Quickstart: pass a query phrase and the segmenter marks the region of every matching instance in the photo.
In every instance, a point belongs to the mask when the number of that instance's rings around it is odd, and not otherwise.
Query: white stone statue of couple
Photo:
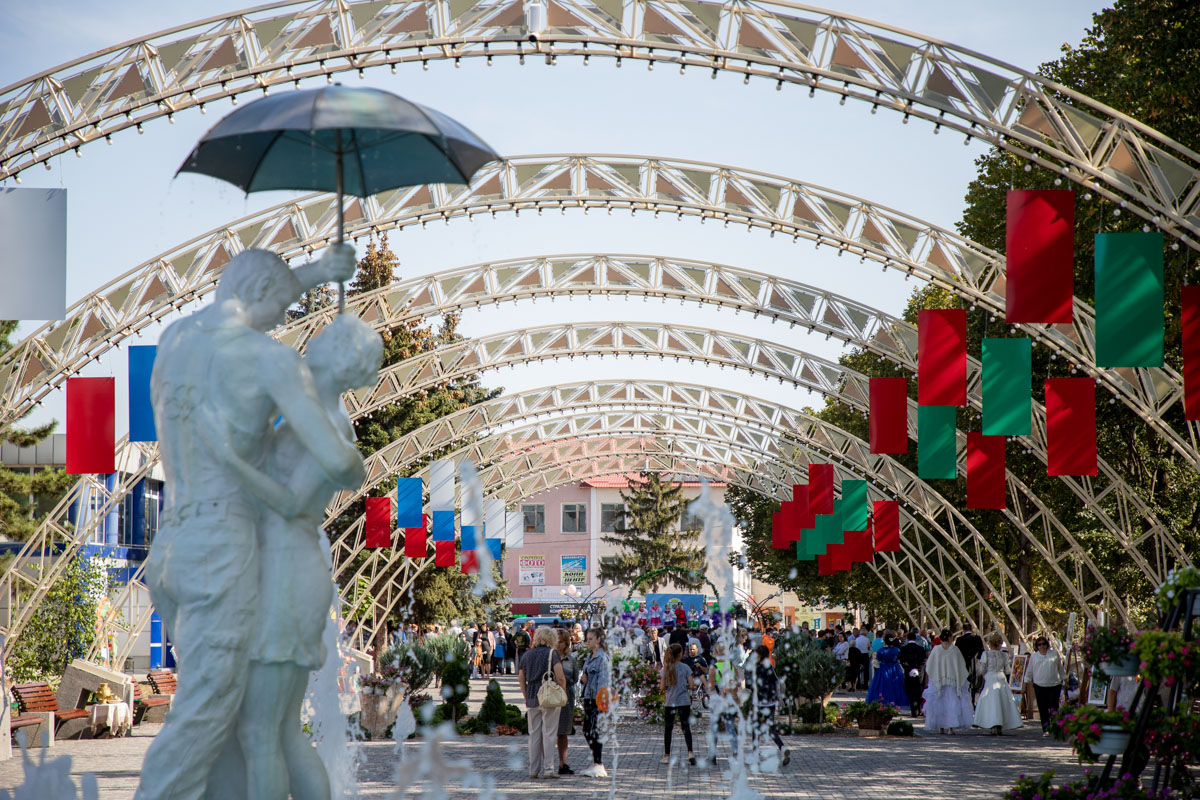
[[[375,382],[382,356],[382,339],[359,319],[341,315],[310,342],[305,356],[265,335],[306,289],[325,282],[350,280],[355,268],[353,247],[336,244],[317,262],[292,270],[277,256],[265,250],[246,250],[226,265],[212,305],[170,325],[160,340],[151,388],[165,476],[165,514],[147,562],[147,580],[154,603],[179,654],[178,689],[171,709],[143,764],[137,800],[221,798],[329,800],[331,782],[300,722],[299,713],[310,671],[320,668],[325,657],[322,635],[333,597],[329,546],[320,524],[333,492],[360,487],[365,473],[340,396],[344,391]]]

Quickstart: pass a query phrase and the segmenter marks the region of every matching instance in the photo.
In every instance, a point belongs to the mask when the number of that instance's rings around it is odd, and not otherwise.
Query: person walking
[[[1065,672],[1061,655],[1050,647],[1047,637],[1039,636],[1035,641],[1034,651],[1027,666],[1024,680],[1025,684],[1032,684],[1038,708],[1039,718],[1044,736],[1049,735],[1051,722],[1059,706]]]
[[[858,652],[856,659],[857,669],[854,683],[851,688],[855,691],[868,688],[869,684],[871,653],[871,641],[866,634],[867,628],[855,629],[854,647]]]
[[[586,777],[607,778],[608,774],[602,762],[603,740],[599,727],[600,710],[598,698],[611,692],[611,660],[608,654],[604,631],[596,625],[586,631],[585,642],[589,655],[583,665],[581,681],[583,687],[581,695],[584,714],[583,734],[592,752],[593,765],[579,773]]]
[[[754,704],[756,719],[756,740],[763,735],[769,735],[778,749],[782,767],[790,763],[790,750],[786,748],[775,725],[775,715],[778,702],[778,677],[770,658],[770,653],[765,645],[760,645],[754,650],[756,654]]]
[[[924,694],[925,728],[927,732],[952,733],[957,729],[970,727],[973,722],[973,707],[966,665],[961,650],[954,646],[954,634],[947,628],[941,631],[939,644],[932,649],[926,663],[928,686]]]
[[[544,626],[537,629],[532,638],[532,647],[523,655],[518,668],[518,683],[526,703],[528,726],[529,777],[535,779],[539,777],[556,779],[560,776],[554,767],[559,714],[562,708],[544,708],[539,706],[538,694],[548,674],[566,691],[566,681],[561,658],[555,648],[557,636],[553,628]]]
[[[962,624],[962,633],[956,640],[955,645],[962,653],[968,672],[971,689],[971,696],[973,704],[983,685],[984,668],[977,662],[985,649],[983,639],[973,632],[972,623],[965,620]]]
[[[867,693],[866,701],[893,705],[899,708],[908,698],[904,688],[904,671],[899,663],[900,649],[891,631],[885,631],[881,638],[885,644],[876,653],[877,666]]]
[[[557,636],[556,651],[560,657],[567,690],[567,704],[560,710],[557,730],[558,774],[563,775],[575,774],[567,762],[567,755],[569,736],[573,727],[575,704],[575,687],[579,678],[579,667],[573,653],[572,643],[573,635],[571,629],[559,628],[556,632]]]
[[[899,661],[905,673],[904,683],[905,693],[908,699],[911,717],[921,716],[922,693],[924,689],[924,676],[927,651],[920,643],[918,632],[914,629],[908,632],[908,641],[900,648]]]
[[[659,630],[655,627],[650,627],[647,632],[647,638],[641,642],[639,649],[641,653],[642,658],[646,661],[659,666],[663,663],[666,646],[666,642],[659,638]]]
[[[530,647],[531,643],[531,635],[529,632],[529,623],[525,622],[520,624],[513,636],[515,649],[514,650],[518,668],[523,657]]]
[[[986,639],[990,649],[981,654],[980,661],[984,679],[982,688],[977,701],[973,724],[977,727],[990,729],[991,735],[1001,735],[1003,731],[1022,728],[1022,722],[1018,706],[1013,698],[1006,673],[1011,670],[1008,653],[1003,650],[1003,640],[999,632],[994,632]]]
[[[840,683],[845,687],[850,676],[849,653],[851,646],[847,639],[845,633],[839,632],[832,651],[837,663],[842,667],[842,679]]]
[[[690,692],[694,685],[692,670],[682,662],[683,654],[682,644],[674,643],[666,651],[659,687],[665,692],[665,711],[664,754],[660,763],[666,764],[670,762],[670,757],[674,719],[678,716],[687,751],[689,764],[695,765],[690,718],[691,707]]]

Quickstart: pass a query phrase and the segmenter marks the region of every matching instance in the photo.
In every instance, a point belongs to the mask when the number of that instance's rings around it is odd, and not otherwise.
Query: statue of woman
[[[258,529],[260,597],[257,639],[251,644],[249,678],[237,728],[246,774],[246,797],[264,800],[286,800],[290,792],[295,800],[330,800],[330,778],[307,736],[302,732],[299,714],[310,672],[321,667],[326,657],[322,636],[333,598],[332,564],[328,540],[321,528],[328,503],[337,489],[305,449],[285,419],[278,425],[266,455],[266,475],[242,460],[233,463],[249,492],[280,513],[264,508]],[[382,357],[381,337],[358,318],[340,315],[309,343],[305,357],[321,403],[334,425],[348,443],[354,440],[353,428],[341,400],[342,392],[375,382]],[[218,438],[211,445],[223,446]]]

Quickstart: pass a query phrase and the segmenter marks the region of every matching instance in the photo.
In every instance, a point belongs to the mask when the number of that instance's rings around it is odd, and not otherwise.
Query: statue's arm
[[[247,462],[237,453],[226,425],[208,407],[200,410],[199,430],[201,437],[214,456],[235,473],[248,492],[286,520],[297,516],[303,510],[303,500],[307,495],[301,491],[293,491]]]
[[[348,489],[360,486],[365,476],[362,458],[355,446],[340,434],[319,400],[310,371],[297,352],[282,344],[270,342],[259,357],[260,374],[264,376],[267,391],[289,424],[293,433],[328,478],[337,488]]]
[[[293,273],[305,292],[320,284],[337,281],[348,281],[353,279],[356,269],[355,252],[352,245],[343,243],[330,245],[323,256],[317,261],[294,268]]]

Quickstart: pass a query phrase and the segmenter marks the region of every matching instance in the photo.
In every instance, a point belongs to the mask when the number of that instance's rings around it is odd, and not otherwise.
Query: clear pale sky
[[[458,70],[448,63],[368,71],[365,82],[345,72],[342,81],[382,87],[456,117],[506,156],[539,153],[622,153],[696,159],[755,169],[837,189],[894,207],[948,228],[956,223],[981,145],[963,146],[961,136],[934,136],[928,124],[903,125],[896,114],[869,115],[869,106],[788,87],[721,74],[715,81],[701,70],[655,69],[629,62],[618,70],[610,60],[593,60],[590,67],[562,58],[557,66],[497,59],[492,67],[468,58]],[[145,135],[119,134],[110,148],[99,144],[24,173],[22,185],[68,188],[68,303],[163,251],[291,195],[276,192],[246,197],[232,188],[203,176],[171,177],[197,139],[232,107],[221,102],[203,116],[194,111],[147,125]],[[687,220],[576,213],[514,216],[507,214],[393,233],[390,243],[402,260],[401,276],[418,275],[492,259],[574,252],[631,252],[710,260],[792,277],[897,313],[913,287],[896,273],[785,239]],[[858,1],[832,4],[831,8],[939,38],[1030,70],[1057,56],[1063,42],[1078,43],[1102,3],[1081,1],[983,3]],[[20,3],[2,0],[7,24],[0,28],[0,85],[8,85],[49,67],[154,31],[237,9],[215,2],[161,3],[133,0]],[[715,309],[595,299],[468,311],[459,329],[469,335],[568,321],[668,321],[703,325],[778,341],[836,359],[839,344]],[[628,359],[588,359],[484,374],[485,382],[515,390],[588,379],[666,378],[731,387],[797,406],[820,402],[757,378],[690,365]],[[83,374],[118,376],[118,436],[125,432],[124,349],[117,350]],[[63,417],[62,392],[48,400],[29,422]]]

